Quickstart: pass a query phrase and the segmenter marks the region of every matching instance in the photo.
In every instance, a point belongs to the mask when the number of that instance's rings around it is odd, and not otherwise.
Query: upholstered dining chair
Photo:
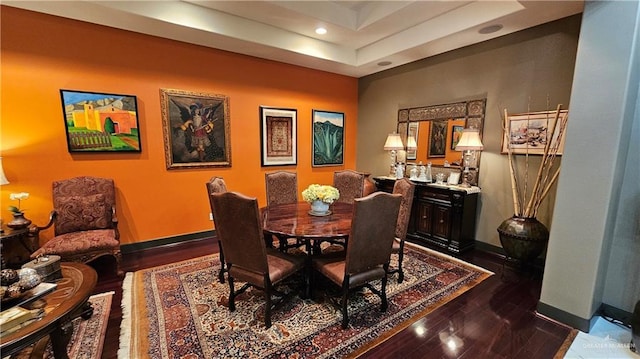
[[[381,301],[380,311],[386,311],[388,305],[386,295],[387,271],[390,260],[392,244],[394,240],[396,223],[401,202],[401,195],[380,192],[376,192],[363,198],[354,200],[354,209],[350,235],[347,242],[346,257],[320,256],[312,259],[312,266],[317,271],[340,287],[342,296],[340,304],[342,313],[342,327],[346,329],[348,325],[348,301],[350,289],[365,286],[380,297]],[[381,286],[379,290],[373,287],[370,282],[375,280],[381,280]]]
[[[355,199],[363,196],[365,184],[365,174],[363,173],[352,170],[343,170],[339,171],[334,171],[334,185],[338,190],[340,194],[338,202],[349,203],[353,203]]]
[[[288,295],[275,290],[274,286],[305,268],[305,257],[290,255],[271,248],[267,248],[264,240],[260,214],[256,198],[250,198],[238,193],[228,192],[210,195],[217,232],[224,248],[228,271],[228,279],[230,291],[229,298],[229,311],[235,311],[235,298],[247,289],[252,286],[262,290],[266,301],[264,318],[267,329],[271,326],[272,294],[281,297],[276,306],[290,296],[293,292]],[[235,290],[234,283],[237,279],[245,283],[239,290]]]
[[[297,174],[293,172],[283,171],[275,171],[277,172],[265,173],[265,182],[267,202],[267,206],[283,204],[297,203],[298,197]],[[277,238],[279,247],[281,251],[285,251],[290,248],[294,248],[299,246],[302,244],[297,240],[292,239],[290,244],[288,237],[278,236]]]
[[[211,194],[222,193],[227,192],[226,184],[223,178],[216,176],[212,176],[206,184],[207,191],[212,215],[213,217],[213,205],[211,201]],[[218,235],[217,237],[218,239],[219,254],[221,266],[220,270],[218,274],[218,278],[220,283],[224,283],[224,274],[227,270],[225,266],[224,254],[221,242]]]
[[[396,181],[393,188],[393,194],[399,194],[402,196],[402,200],[396,224],[395,237],[392,248],[392,254],[398,254],[398,264],[396,269],[387,269],[387,274],[398,273],[397,283],[402,283],[404,279],[403,264],[404,250],[404,246],[411,213],[415,189],[415,184],[406,178],[403,178]]]
[[[283,171],[275,171],[277,172],[265,173],[265,179],[267,202],[268,206],[279,204],[297,203],[298,197],[297,174],[293,172]]]
[[[40,248],[31,254],[31,259],[47,255],[59,255],[62,261],[70,261],[87,263],[105,255],[114,256],[118,276],[122,276],[121,263],[120,236],[117,226],[115,185],[113,179],[85,176],[67,179],[53,182],[52,186],[53,204],[53,209],[50,214],[50,220],[46,226],[36,228],[37,232],[54,226],[54,237],[48,241]]]

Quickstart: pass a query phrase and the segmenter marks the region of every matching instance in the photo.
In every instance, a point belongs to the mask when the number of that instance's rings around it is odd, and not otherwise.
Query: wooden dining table
[[[297,203],[273,205],[261,208],[264,232],[280,238],[295,238],[304,243],[307,254],[312,255],[319,254],[321,241],[341,239],[346,240],[350,234],[353,211],[353,204],[336,202],[330,205],[329,209],[330,214],[321,216],[310,214],[310,203],[302,202]]]

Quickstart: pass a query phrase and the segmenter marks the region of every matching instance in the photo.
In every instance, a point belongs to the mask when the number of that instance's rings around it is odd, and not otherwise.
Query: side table
[[[0,243],[2,262],[10,268],[18,269],[23,264],[31,260],[30,256],[39,246],[38,232],[32,233],[29,228],[17,229],[3,228],[3,232],[0,235]]]

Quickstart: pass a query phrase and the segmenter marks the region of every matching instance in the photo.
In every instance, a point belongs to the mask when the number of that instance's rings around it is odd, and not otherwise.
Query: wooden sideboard
[[[420,244],[424,244],[450,253],[457,254],[473,248],[475,243],[476,210],[479,193],[478,187],[467,190],[457,186],[443,186],[415,181],[416,187],[407,236],[407,240]],[[396,179],[388,177],[375,177],[374,180],[378,189],[382,191],[391,193]]]

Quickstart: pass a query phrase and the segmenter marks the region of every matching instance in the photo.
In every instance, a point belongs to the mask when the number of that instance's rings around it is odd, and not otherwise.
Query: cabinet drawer
[[[449,194],[443,193],[434,192],[426,191],[420,191],[419,196],[422,199],[427,199],[443,201],[450,201],[450,197]]]

